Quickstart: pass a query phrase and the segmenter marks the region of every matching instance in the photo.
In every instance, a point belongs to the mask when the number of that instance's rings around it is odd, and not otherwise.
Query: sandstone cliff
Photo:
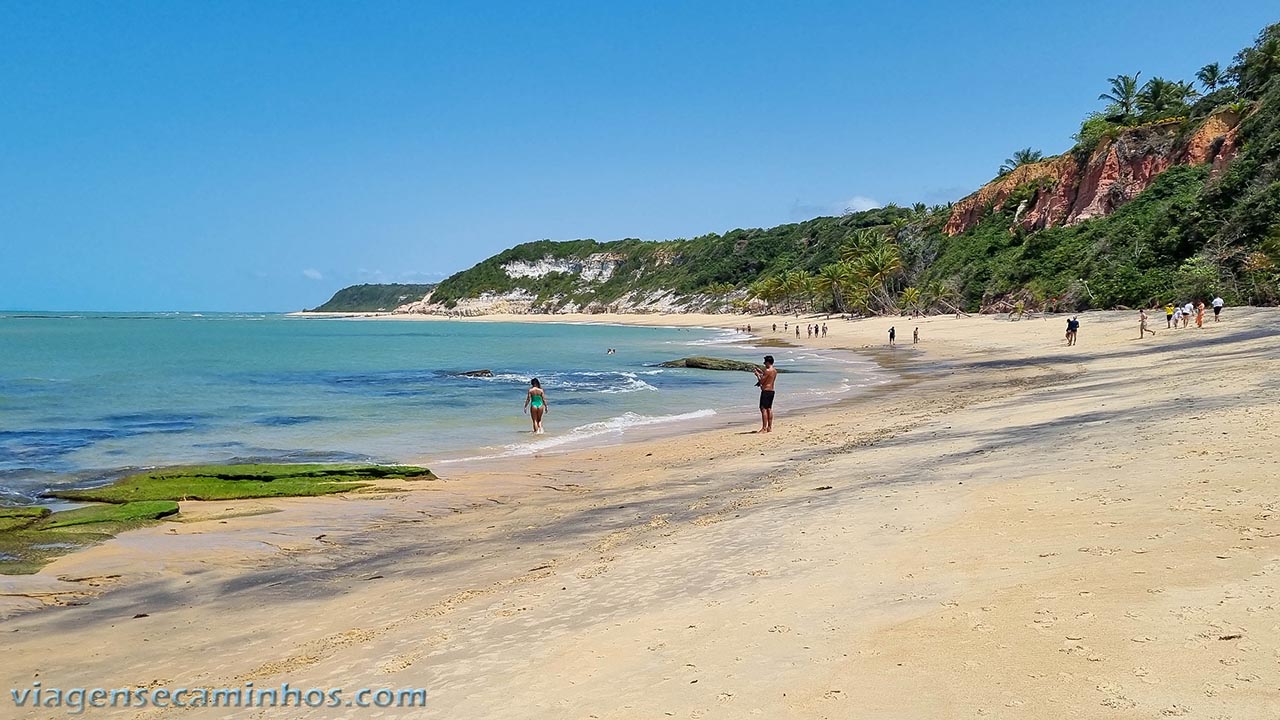
[[[1241,118],[1235,111],[1224,110],[1210,116],[1193,132],[1184,138],[1179,137],[1180,122],[1175,120],[1128,129],[1113,138],[1103,139],[1087,157],[1069,153],[1018,167],[956,203],[944,228],[946,234],[954,236],[975,226],[993,210],[1016,198],[1015,224],[1030,231],[1060,225],[1071,225],[1108,214],[1149,187],[1156,177],[1174,165],[1213,163],[1215,173],[1220,172],[1239,150],[1239,139],[1236,132]]]

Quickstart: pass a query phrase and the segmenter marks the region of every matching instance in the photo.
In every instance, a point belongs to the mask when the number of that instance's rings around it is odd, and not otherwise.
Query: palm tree
[[[1214,92],[1224,80],[1219,63],[1214,62],[1203,66],[1197,73],[1197,78],[1203,85],[1208,92]]]
[[[1167,80],[1156,76],[1144,84],[1137,96],[1137,104],[1144,117],[1152,119],[1160,119],[1174,116],[1183,112],[1188,101],[1194,94],[1194,88],[1188,83]]]
[[[830,295],[835,312],[843,313],[845,296],[852,284],[854,272],[851,266],[844,262],[836,262],[823,267],[815,278],[820,293]]]
[[[941,281],[936,280],[929,283],[923,288],[922,295],[922,301],[926,310],[938,303],[947,301],[952,295],[952,289]]]
[[[793,303],[804,300],[810,295],[811,285],[811,275],[803,270],[790,270],[782,275],[781,280],[784,296]]]
[[[860,255],[854,267],[856,275],[865,280],[871,296],[879,301],[882,309],[889,310],[893,305],[891,296],[887,292],[886,286],[903,268],[897,245],[891,242],[884,241]]]
[[[909,287],[903,290],[901,297],[901,303],[903,307],[909,310],[916,310],[920,309],[922,295],[920,290],[914,287]]]
[[[841,260],[848,263],[855,264],[860,256],[874,247],[886,241],[885,236],[869,228],[861,228],[853,232],[841,247],[840,252]]]
[[[1004,175],[1022,165],[1028,164],[1040,161],[1043,157],[1041,152],[1028,147],[1023,149],[1015,151],[1011,157],[1005,160],[1004,164],[1000,167],[999,174]]]
[[[782,282],[778,277],[774,276],[757,281],[751,288],[751,294],[755,297],[760,299],[771,306],[782,300],[785,295],[785,289]]]
[[[1111,88],[1110,92],[1099,95],[1099,99],[1112,101],[1126,118],[1133,115],[1136,105],[1139,88],[1138,83],[1140,71],[1131,76],[1122,74],[1108,79]]]
[[[922,202],[917,202],[912,205],[912,213],[918,217],[922,217],[927,214],[928,208],[926,204]]]
[[[873,312],[871,307],[875,286],[868,277],[856,271],[852,279],[852,285],[847,289],[846,300],[849,307],[856,309],[861,313],[869,315]]]

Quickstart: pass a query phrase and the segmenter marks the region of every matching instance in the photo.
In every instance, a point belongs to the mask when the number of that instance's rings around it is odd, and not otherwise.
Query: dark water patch
[[[108,415],[99,419],[109,427],[83,427],[41,428],[18,430],[0,430],[0,470],[31,466],[59,470],[66,469],[61,461],[71,454],[105,441],[156,434],[180,434],[193,431],[200,426],[199,417],[194,415],[166,413],[128,413]]]
[[[120,433],[110,430],[87,428],[61,428],[36,430],[0,431],[0,469],[13,469],[30,466],[45,467],[56,466],[59,460],[74,452],[106,440],[121,437]]]
[[[386,461],[364,454],[336,451],[314,450],[277,450],[257,448],[249,448],[251,455],[237,455],[227,460],[226,464],[261,464],[284,463],[366,463],[379,464]]]
[[[272,427],[277,426],[293,426],[307,424],[321,421],[325,419],[320,416],[305,415],[301,416],[276,415],[256,419],[251,422],[257,425]]]
[[[192,447],[203,449],[243,449],[247,447],[244,443],[237,441],[222,441],[216,442],[193,443]]]
[[[170,434],[189,432],[197,428],[204,416],[193,414],[153,411],[116,414],[102,416],[101,421],[132,435],[153,433]]]

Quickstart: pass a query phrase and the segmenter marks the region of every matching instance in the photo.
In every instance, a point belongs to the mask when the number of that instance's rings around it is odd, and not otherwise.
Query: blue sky
[[[1061,152],[1112,74],[1133,71],[1188,80],[1206,61],[1226,62],[1265,25],[1280,19],[1273,2],[1208,3],[1173,0],[1140,3],[738,2],[554,3],[198,3],[52,2],[0,5],[0,309],[95,310],[291,310],[315,306],[348,283],[435,281],[516,243],[544,238],[661,239],[784,223],[870,203],[954,200],[984,183],[1014,148]]]

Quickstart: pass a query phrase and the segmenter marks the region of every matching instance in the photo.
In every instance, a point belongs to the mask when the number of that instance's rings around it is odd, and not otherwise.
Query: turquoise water
[[[620,438],[633,428],[667,426],[753,408],[756,394],[750,375],[652,367],[658,362],[695,353],[756,360],[765,352],[733,341],[745,338],[717,330],[571,325],[325,319],[236,314],[148,314],[72,315],[0,313],[0,502],[30,502],[48,487],[101,482],[128,468],[181,463],[249,460],[423,462],[462,457],[525,454]],[[799,372],[780,379],[779,412],[875,382],[872,364],[808,351],[776,349],[780,365]],[[533,436],[521,409],[530,376],[541,378],[549,401],[545,435]],[[492,378],[460,377],[458,372],[491,369]]]

